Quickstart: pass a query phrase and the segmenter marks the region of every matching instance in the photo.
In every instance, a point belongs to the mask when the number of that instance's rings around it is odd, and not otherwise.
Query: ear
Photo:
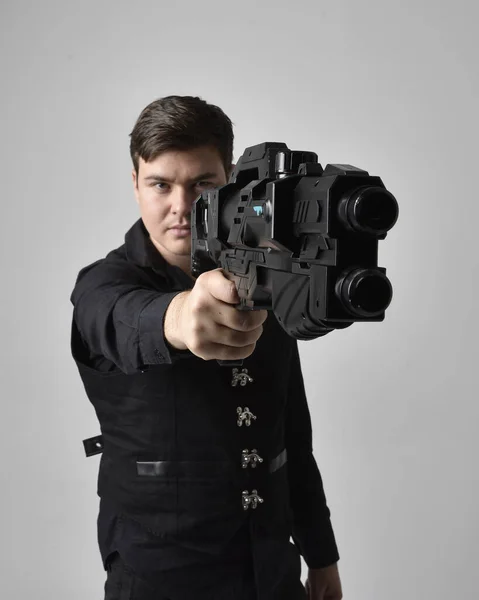
[[[136,171],[133,167],[132,172],[132,177],[134,192],[137,203],[139,204],[139,196],[138,183]]]

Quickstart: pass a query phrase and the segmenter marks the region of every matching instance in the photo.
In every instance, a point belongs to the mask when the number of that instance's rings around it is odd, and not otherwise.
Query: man
[[[293,600],[308,597],[315,600],[339,600],[342,596],[337,566],[338,554],[319,471],[312,453],[312,434],[296,339],[288,337],[269,311],[240,312],[234,307],[239,301],[234,285],[219,268],[193,279],[190,268],[190,216],[193,203],[202,190],[226,184],[233,167],[233,124],[221,109],[195,97],[169,96],[151,103],[142,111],[131,134],[132,179],[141,217],[126,234],[124,244],[80,271],[73,292],[72,353],[101,425],[103,444],[98,480],[99,497],[98,540],[106,575],[105,600],[190,600],[194,599]],[[216,359],[244,359],[242,370],[220,366]],[[306,591],[301,582],[300,552],[309,566]]]

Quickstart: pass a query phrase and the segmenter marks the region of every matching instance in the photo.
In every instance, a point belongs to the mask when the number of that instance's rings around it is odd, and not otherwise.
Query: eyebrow
[[[170,183],[174,183],[174,182],[164,177],[160,174],[153,174],[148,176],[143,180],[146,182],[153,181]],[[213,172],[205,172],[190,180],[188,180],[188,183],[198,181],[205,179],[217,177],[217,173]]]

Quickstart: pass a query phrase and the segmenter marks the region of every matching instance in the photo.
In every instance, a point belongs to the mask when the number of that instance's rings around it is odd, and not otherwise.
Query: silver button
[[[230,384],[234,387],[236,387],[238,383],[243,387],[247,385],[247,383],[251,383],[255,380],[248,374],[248,369],[243,369],[240,373],[238,368],[233,368],[232,372],[233,378]]]
[[[251,424],[251,419],[256,420],[257,418],[249,409],[247,406],[243,411],[242,407],[237,407],[237,413],[238,415],[237,424],[240,428],[243,424],[244,421],[246,423],[245,424],[248,428]]]
[[[263,459],[257,454],[257,450],[254,448],[250,454],[248,449],[244,449],[242,453],[242,468],[247,468],[250,464],[252,468],[256,468],[257,464],[263,462]]]
[[[251,495],[250,495],[248,490],[243,491],[242,495],[242,499],[243,509],[248,510],[251,505],[252,510],[257,508],[258,503],[263,503],[264,499],[258,495],[257,489],[253,489]]]

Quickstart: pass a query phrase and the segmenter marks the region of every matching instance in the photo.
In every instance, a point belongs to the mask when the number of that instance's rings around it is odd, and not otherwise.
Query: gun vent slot
[[[297,203],[295,207],[294,222],[297,223],[303,223],[306,219],[308,205],[308,201],[302,201]]]

